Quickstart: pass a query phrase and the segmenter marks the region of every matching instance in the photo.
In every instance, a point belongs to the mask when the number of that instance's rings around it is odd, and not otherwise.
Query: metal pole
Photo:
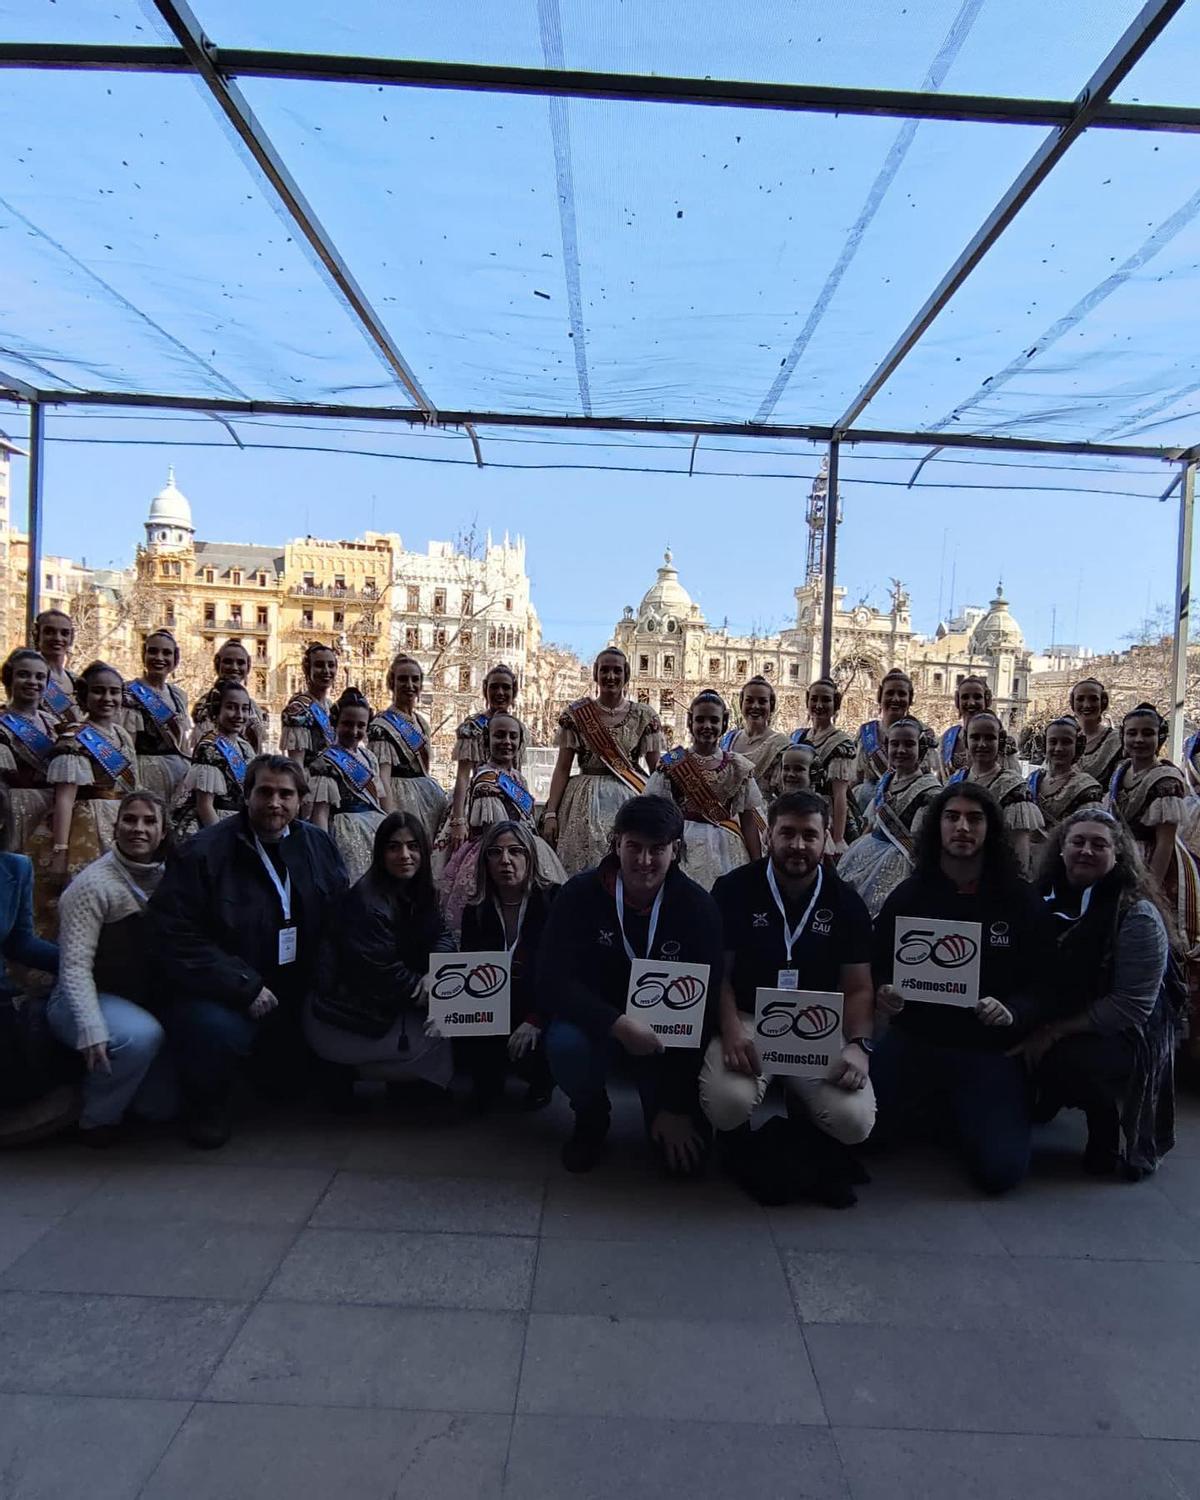
[[[830,676],[832,669],[833,627],[835,604],[835,583],[840,441],[835,438],[829,443],[824,543],[821,672],[822,676]]]
[[[1190,584],[1192,567],[1193,529],[1196,465],[1193,461],[1184,467],[1180,497],[1176,583],[1176,614],[1172,661],[1172,699],[1170,741],[1170,757],[1177,764],[1181,763],[1185,734],[1185,704],[1188,675],[1187,651],[1190,632]]]
[[[26,602],[26,641],[33,643],[34,622],[40,607],[42,535],[43,466],[44,452],[44,408],[38,400],[30,403],[30,422],[28,472],[28,544]]]

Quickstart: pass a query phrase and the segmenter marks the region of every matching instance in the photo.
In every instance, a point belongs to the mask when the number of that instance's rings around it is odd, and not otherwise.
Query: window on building
[[[675,656],[672,654],[666,654],[663,659],[663,669],[664,675],[674,675],[675,669]]]
[[[242,572],[239,570],[233,570],[231,576],[231,582],[235,585],[241,586],[242,582]]]
[[[943,675],[940,671],[933,674],[933,686],[935,690],[940,690],[943,686]]]
[[[268,609],[262,605],[256,608],[256,622],[259,627],[264,628],[268,626]]]
[[[210,602],[204,604],[204,624],[207,626],[215,626],[216,620],[216,608],[215,603]]]
[[[162,577],[170,577],[170,565],[169,561],[163,560],[160,566],[160,573]]]
[[[493,649],[496,645],[497,634],[495,626],[489,627],[488,634],[488,646]]]
[[[165,607],[164,616],[166,626],[174,626],[176,623],[176,612],[174,603],[168,602]]]
[[[637,702],[649,705],[650,701],[650,693],[649,689],[643,688],[637,688]]]
[[[266,662],[268,658],[267,653],[267,644],[265,640],[260,639],[255,642],[256,650],[256,659],[262,662]]]
[[[409,650],[414,650],[419,649],[420,643],[420,632],[418,627],[409,626],[405,630],[405,647]]]
[[[763,662],[762,670],[762,674],[769,679],[773,678],[775,673],[775,663],[772,661]]]
[[[668,618],[665,627],[668,633],[675,633],[678,628],[677,621],[673,618]]]
[[[407,587],[407,610],[410,612],[419,612],[420,608],[420,591],[419,586],[410,586]]]
[[[343,610],[335,610],[333,613],[333,629],[338,630],[343,629],[345,624],[345,614]]]
[[[310,630],[314,627],[314,617],[312,608],[308,608],[301,611],[301,626],[303,629]]]
[[[514,600],[512,596],[506,596],[505,601],[505,608],[506,612],[512,612],[514,608]]]
[[[472,686],[471,675],[471,667],[462,665],[459,669],[459,691],[464,692],[470,691]]]
[[[311,572],[305,572],[302,576],[302,587],[306,590],[312,590],[315,586],[315,575]]]
[[[675,705],[675,696],[673,690],[669,689],[663,689],[660,695],[660,708],[663,710],[674,709]]]
[[[204,570],[204,582],[207,584],[212,584],[215,580],[214,575],[214,571],[211,567]]]
[[[445,589],[435,589],[433,597],[433,613],[436,615],[444,615],[446,612],[446,603],[447,597]]]
[[[747,674],[748,664],[746,659],[738,659],[736,663],[736,674],[739,679],[744,678]]]
[[[1013,687],[1014,696],[1019,696],[1021,691],[1021,680],[1014,676]]]
[[[232,604],[230,618],[233,625],[242,626],[242,608],[241,604]]]
[[[708,674],[710,678],[716,679],[721,676],[721,658],[717,657],[710,657],[708,660]]]
[[[445,648],[447,641],[447,635],[445,627],[438,627],[434,633],[434,645],[438,648]]]
[[[956,686],[961,686],[961,685],[965,679],[965,674],[956,674]]]
[[[173,577],[177,578],[181,578],[181,565],[180,561],[176,560],[171,562],[171,572]]]
[[[638,662],[638,669],[640,673],[648,674],[649,670],[649,659],[648,655],[639,655]]]
[[[377,590],[376,580],[374,576],[369,576],[364,579],[363,592],[370,597],[375,595]]]
[[[260,696],[266,695],[267,689],[267,673],[264,669],[256,672],[256,681],[257,691]]]
[[[472,649],[474,644],[474,632],[470,629],[461,630],[460,639],[462,647],[466,650]]]
[[[344,593],[346,589],[346,580],[344,574],[336,574],[333,581],[334,591]]]
[[[267,574],[260,571],[257,576],[257,581],[260,586],[265,587],[267,584]]]
[[[514,630],[510,626],[506,633],[506,649],[512,649],[515,644]]]
[[[473,615],[474,611],[474,596],[472,590],[463,590],[462,595],[461,612],[464,617],[469,617]]]
[[[789,664],[789,681],[792,683],[799,683],[800,671],[799,663],[794,662]]]

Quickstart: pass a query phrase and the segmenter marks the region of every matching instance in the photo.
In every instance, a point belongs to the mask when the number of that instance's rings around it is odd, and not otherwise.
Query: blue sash
[[[682,761],[686,753],[686,746],[677,746],[661,756],[658,764],[661,769],[668,769]]]
[[[1031,772],[1027,782],[1032,798],[1036,802],[1039,795],[1041,782],[1044,776],[1044,768],[1037,768]]]
[[[414,754],[418,754],[425,747],[426,741],[424,734],[417,726],[401,716],[395,708],[387,708],[380,716]]]
[[[946,784],[948,786],[957,784],[966,780],[967,774],[967,768],[961,768],[948,778]]]
[[[73,699],[52,679],[48,678],[43,695],[43,704],[49,708],[52,712],[61,717],[77,706]]]
[[[175,711],[167,705],[157,693],[146,684],[138,679],[126,683],[126,690],[140,708],[144,709],[159,728],[164,727],[175,715]]]
[[[865,723],[861,726],[859,732],[862,745],[868,755],[872,755],[878,752],[880,747],[879,724],[877,720]]]
[[[894,771],[890,769],[879,779],[872,801],[876,809],[882,806],[886,798],[887,791],[894,778]]]
[[[35,758],[39,765],[44,766],[54,746],[54,739],[37,725],[10,710],[5,710],[0,713],[0,724]]]
[[[243,785],[246,769],[246,760],[234,742],[223,736],[215,736],[214,743],[216,748],[239,787]]]
[[[1185,744],[1184,751],[1184,760],[1191,760],[1200,741],[1200,730],[1188,738]]]
[[[1118,796],[1128,764],[1123,762],[1116,767],[1111,778],[1108,795],[1109,808],[1112,812],[1116,810]]]
[[[357,791],[362,792],[371,780],[371,773],[368,767],[340,745],[332,745],[324,753],[325,758],[338,768]]]
[[[327,746],[334,746],[336,739],[327,711],[314,699],[310,699],[310,712],[313,720],[322,733]]]
[[[789,744],[793,746],[798,746],[809,742],[810,731],[806,726],[795,730],[789,738]]]
[[[100,731],[90,724],[82,724],[74,735],[78,742],[114,782],[124,779],[133,780],[130,763],[121,750],[106,739]]]
[[[942,760],[944,767],[948,768],[952,767],[954,754],[957,746],[962,727],[960,722],[947,730],[943,739]]]
[[[526,818],[531,817],[535,806],[535,797],[524,788],[508,773],[500,772],[495,779],[497,787],[521,812]]]
[[[722,750],[728,752],[732,751],[734,742],[737,736],[740,731],[735,728],[727,731],[721,738],[719,743]]]

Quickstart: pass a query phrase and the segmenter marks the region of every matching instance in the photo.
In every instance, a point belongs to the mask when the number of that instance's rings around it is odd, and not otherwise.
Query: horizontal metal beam
[[[262,415],[404,424],[419,427],[513,427],[638,434],[672,434],[798,440],[827,444],[835,433],[829,424],[789,424],[707,421],[491,411],[439,410],[434,420],[411,408],[343,404],[248,401],[217,397],[196,397],[161,394],[71,390],[39,392],[39,399],[47,405],[211,412],[244,416]],[[1086,455],[1178,462],[1188,450],[1182,447],[1062,441],[983,434],[855,428],[840,434],[843,444],[857,444],[961,448],[983,451],[1043,453],[1050,455]]]
[[[39,397],[38,389],[23,380],[0,369],[0,395],[8,392],[24,401],[31,402],[36,401]]]
[[[1079,111],[1075,101],[901,90],[627,74],[245,49],[210,48],[209,59],[223,77],[249,77],[612,100],[1034,126],[1051,128],[1068,125]],[[0,43],[0,68],[181,73],[194,71],[183,47],[85,44]],[[1097,109],[1089,125],[1094,128],[1200,132],[1200,107],[1108,102]]]
[[[1095,119],[1114,89],[1119,86],[1181,8],[1185,0],[1148,0],[1084,86],[1071,122],[1045,138],[842,415],[837,425],[839,432],[854,425],[1028,201],[1074,143]]]
[[[157,11],[176,37],[190,62],[254,161],[294,226],[322,263],[336,289],[376,352],[425,414],[433,416],[434,406],[314,211],[239,90],[215,65],[215,52],[184,0],[153,0]]]

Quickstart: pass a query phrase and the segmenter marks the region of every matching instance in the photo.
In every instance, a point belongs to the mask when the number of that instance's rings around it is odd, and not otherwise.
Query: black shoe
[[[231,1134],[230,1110],[227,1101],[221,1100],[193,1107],[185,1119],[185,1134],[188,1142],[199,1149],[210,1150],[219,1149],[227,1143]]]
[[[1115,1178],[1122,1161],[1120,1150],[1120,1119],[1115,1105],[1105,1109],[1087,1111],[1088,1135],[1083,1161],[1085,1173],[1100,1178]]]
[[[563,1146],[561,1157],[564,1168],[571,1173],[580,1174],[592,1171],[603,1156],[606,1138],[610,1127],[611,1111],[609,1102],[606,1096],[602,1104],[575,1111],[575,1124],[572,1136]]]

